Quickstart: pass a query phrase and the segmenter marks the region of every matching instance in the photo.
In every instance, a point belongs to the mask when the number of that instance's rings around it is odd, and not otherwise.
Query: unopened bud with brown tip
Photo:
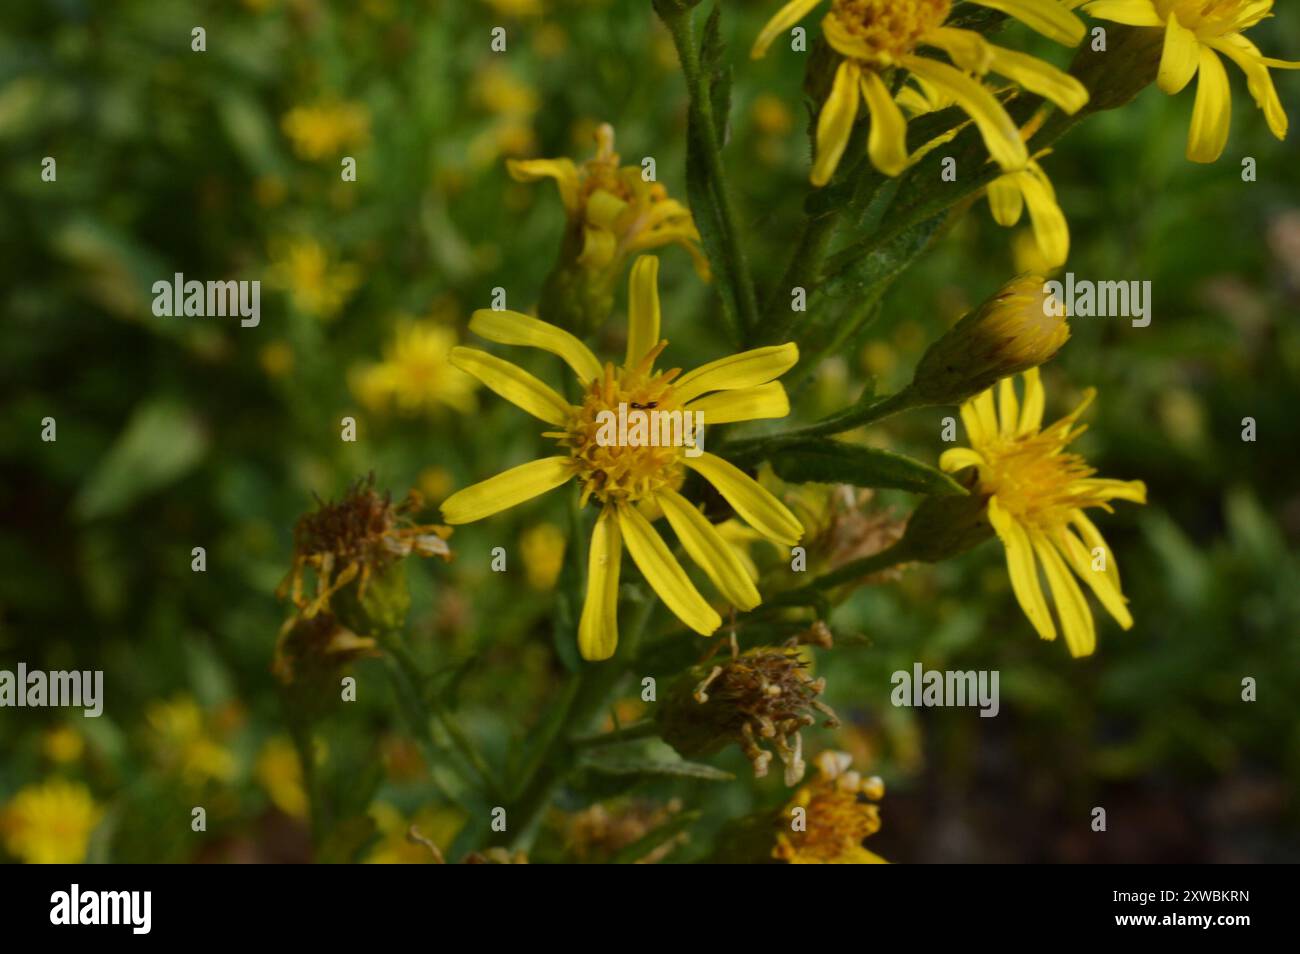
[[[1001,379],[1040,365],[1051,359],[1070,337],[1063,307],[1049,294],[1044,277],[1024,275],[1014,278],[931,345],[918,364],[912,383],[906,391],[915,405],[958,404],[983,391]]]

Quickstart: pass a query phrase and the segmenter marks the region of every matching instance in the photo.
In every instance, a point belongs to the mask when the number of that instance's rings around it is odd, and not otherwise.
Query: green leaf
[[[185,407],[169,399],[161,398],[151,400],[137,407],[123,431],[83,484],[73,506],[73,512],[80,520],[90,520],[118,513],[140,498],[175,481],[199,463],[209,447],[208,435],[196,416]]]
[[[580,761],[581,767],[603,774],[617,776],[650,776],[690,778],[714,781],[727,781],[735,778],[732,774],[704,764],[685,761],[666,743],[656,738],[630,744],[599,747],[584,753]]]
[[[784,448],[771,460],[775,471],[782,479],[791,482],[845,483],[860,487],[889,488],[930,495],[965,495],[965,489],[941,471],[900,454],[874,448],[827,439],[814,439]]]

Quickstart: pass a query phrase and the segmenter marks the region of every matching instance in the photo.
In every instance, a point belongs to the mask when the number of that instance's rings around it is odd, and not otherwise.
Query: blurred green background
[[[625,163],[651,155],[670,194],[684,199],[685,94],[671,42],[646,0],[422,0],[50,3],[6,5],[0,16],[0,315],[0,668],[104,669],[106,712],[0,709],[0,806],[56,778],[77,783],[93,799],[91,861],[305,860],[311,853],[282,694],[269,670],[296,516],[370,472],[397,497],[416,487],[435,505],[452,490],[535,456],[542,443],[526,415],[485,393],[471,415],[447,407],[418,375],[394,397],[364,383],[409,322],[446,348],[498,285],[519,310],[533,306],[564,226],[554,187],[511,182],[505,157],[590,156],[597,123],[612,122]],[[1071,270],[1082,277],[1152,280],[1155,317],[1144,330],[1113,319],[1079,319],[1067,348],[1045,371],[1050,415],[1062,413],[1085,385],[1099,389],[1080,448],[1104,475],[1147,482],[1150,502],[1097,520],[1118,558],[1137,625],[1128,633],[1099,618],[1099,651],[1084,661],[1036,638],[1014,600],[996,544],[855,594],[833,621],[842,645],[816,659],[844,728],[807,730],[806,749],[842,748],[889,786],[872,849],[894,861],[1300,861],[1300,753],[1300,483],[1294,473],[1300,434],[1300,151],[1273,139],[1232,66],[1235,114],[1228,150],[1215,166],[1193,166],[1182,155],[1192,92],[1171,99],[1154,90],[1075,129],[1044,162],[1072,226]],[[565,501],[556,494],[456,532],[456,562],[412,564],[412,638],[424,659],[454,675],[462,722],[494,764],[507,764],[553,698],[573,652],[552,642],[554,563]],[[839,408],[873,375],[885,390],[903,385],[928,342],[1025,264],[1025,233],[997,228],[982,199],[888,295],[870,335],[824,365],[793,401],[803,420]],[[799,76],[786,56],[750,62],[744,52],[776,2],[726,2],[723,27],[736,71],[727,164],[755,275],[780,274],[805,191],[808,152]],[[321,757],[339,798],[376,827],[350,844],[370,860],[427,860],[400,836],[411,819],[445,848],[478,806],[440,793],[403,729],[377,661],[358,664],[359,697],[321,728]],[[711,760],[736,781],[646,781],[608,788],[610,812],[700,812],[669,859],[708,858],[724,823],[789,797],[778,776],[757,783],[734,748]],[[687,367],[727,352],[713,298],[679,247],[661,251],[665,334]],[[1000,670],[1002,714],[892,708],[889,675],[919,660],[928,668]],[[172,277],[262,280],[262,322],[152,316],[150,285]],[[578,831],[592,791],[563,791],[533,860],[598,860],[618,849]],[[942,449],[938,408],[892,420],[866,437],[934,463]],[[1286,4],[1251,36],[1270,56],[1300,58],[1300,11]],[[1293,121],[1300,117],[1300,75],[1278,71],[1275,82]],[[910,498],[881,493],[873,503],[904,517]],[[493,546],[515,555],[506,574],[488,570]],[[490,29],[507,27],[507,53],[490,52]],[[193,805],[207,807],[207,833],[189,830]],[[340,181],[340,156],[356,157],[357,182]],[[1108,832],[1089,830],[1092,806],[1107,808]],[[356,443],[338,439],[343,416],[358,419]],[[1241,181],[1244,156],[1258,160],[1258,182]],[[207,572],[190,570],[194,546],[207,548]],[[41,181],[43,157],[57,159],[57,182]],[[1246,676],[1258,680],[1258,702],[1240,700]],[[189,49],[194,26],[206,29],[206,53]],[[1242,441],[1242,418],[1257,420],[1258,440]],[[40,439],[45,417],[57,421],[57,442]]]

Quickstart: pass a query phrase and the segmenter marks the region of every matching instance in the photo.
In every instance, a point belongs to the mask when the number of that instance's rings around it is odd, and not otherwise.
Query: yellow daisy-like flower
[[[1055,639],[1056,628],[1039,581],[1039,567],[1046,577],[1069,651],[1075,658],[1093,653],[1096,641],[1093,616],[1075,577],[1084,582],[1125,630],[1132,626],[1115,559],[1101,534],[1084,511],[1096,507],[1110,512],[1112,499],[1145,504],[1147,490],[1142,482],[1100,478],[1080,455],[1065,450],[1085,429],[1075,423],[1096,395],[1090,388],[1074,411],[1045,429],[1041,428],[1046,396],[1036,367],[1024,373],[1024,395],[1019,400],[1011,377],[999,381],[997,401],[992,387],[961,406],[961,415],[972,447],[948,450],[940,457],[940,468],[950,472],[973,466],[978,470],[978,493],[988,496],[988,518],[1006,550],[1008,573],[1018,602],[1042,639]]]
[[[629,256],[671,244],[679,244],[689,252],[700,275],[708,276],[708,262],[699,249],[700,237],[688,208],[670,197],[662,183],[645,180],[641,166],[620,166],[620,157],[614,150],[614,129],[608,124],[601,124],[597,130],[597,154],[579,166],[567,158],[507,161],[507,170],[516,181],[531,182],[547,178],[555,179],[575,241],[580,242],[577,264],[596,271],[615,267]]]
[[[1006,170],[1023,170],[1029,158],[1019,132],[1000,102],[978,80],[990,72],[1006,77],[1073,114],[1087,102],[1088,91],[1077,79],[1037,58],[988,43],[978,32],[946,25],[952,8],[952,0],[833,0],[821,26],[827,43],[843,57],[818,121],[811,183],[820,187],[830,180],[848,143],[861,100],[872,117],[867,150],[873,165],[886,175],[897,175],[909,166],[905,116],[891,95],[883,72],[897,67],[930,84],[963,109],[977,126],[993,159]],[[979,5],[1004,12],[1045,36],[1068,45],[1078,44],[1085,34],[1083,23],[1056,0],[971,0]],[[816,7],[822,0],[791,0],[765,25],[750,54],[755,58],[763,56],[773,41]],[[952,64],[917,53],[921,46],[946,52]]]
[[[359,267],[352,263],[332,262],[329,252],[315,239],[303,238],[275,244],[272,249],[272,259],[269,269],[268,279],[273,286],[287,291],[295,307],[306,314],[325,320],[333,319],[362,281]]]
[[[349,375],[349,382],[354,394],[371,410],[377,410],[393,403],[401,412],[409,414],[439,410],[446,405],[467,414],[475,410],[477,382],[449,363],[448,352],[458,342],[454,329],[426,321],[418,322],[405,319],[399,322],[391,342],[384,347],[382,362],[354,367]]]
[[[881,822],[877,803],[884,795],[884,783],[877,777],[863,778],[858,772],[850,770],[851,756],[842,752],[824,751],[817,757],[818,777],[798,790],[780,818],[783,829],[778,834],[772,857],[793,864],[879,864],[888,862],[863,846],[864,841],[880,830]]]
[[[559,328],[518,312],[481,310],[474,314],[470,329],[491,342],[535,347],[559,356],[575,373],[583,389],[580,404],[572,404],[535,376],[484,351],[462,347],[452,351],[453,362],[508,400],[557,429],[544,434],[559,443],[563,453],[524,464],[453,494],[442,505],[443,518],[450,524],[472,523],[576,479],[581,486],[583,503],[593,498],[602,506],[590,544],[587,589],[579,627],[579,647],[586,660],[610,658],[617,645],[617,598],[621,557],[624,544],[657,596],[692,630],[710,636],[722,620],[696,588],[650,522],[665,515],[684,548],[729,603],[744,611],[757,606],[761,597],[740,558],[709,521],[678,492],[689,468],[712,484],[744,520],[767,537],[788,546],[799,542],[803,527],[782,503],[734,465],[697,447],[689,455],[686,447],[604,441],[609,417],[634,406],[664,413],[701,412],[706,425],[782,417],[789,413],[788,397],[777,378],[795,365],[799,354],[794,344],[763,347],[714,361],[681,376],[679,369],[656,371],[653,365],[668,342],[660,340],[660,310],[657,286],[658,258],[643,255],[632,267],[629,292],[629,329],[626,359],[621,367],[601,363],[579,338]]]
[[[3,835],[6,849],[11,855],[33,864],[72,864],[84,861],[92,833],[102,817],[103,812],[84,785],[55,779],[40,784],[27,786],[19,791],[0,815],[0,831]]]
[[[315,104],[293,107],[282,119],[282,128],[291,141],[296,154],[307,160],[319,160],[340,156],[345,149],[364,144],[369,136],[369,113],[362,104],[340,101],[323,101]]]
[[[186,695],[179,695],[169,701],[159,701],[150,705],[144,714],[151,730],[153,747],[161,763],[167,768],[176,770],[187,784],[201,785],[209,781],[226,782],[234,777],[238,767],[233,753],[218,741],[212,729],[210,721],[194,699]]]
[[[1200,71],[1187,146],[1187,159],[1204,163],[1215,162],[1224,150],[1230,130],[1231,95],[1227,74],[1218,54],[1228,57],[1246,74],[1250,95],[1264,112],[1268,126],[1278,140],[1285,139],[1289,121],[1277,95],[1269,69],[1299,69],[1300,64],[1266,57],[1243,33],[1272,14],[1273,0],[1098,0],[1083,7],[1091,16],[1132,26],[1157,28],[1165,30],[1163,51],[1157,81],[1160,88],[1170,96],[1179,93]]]

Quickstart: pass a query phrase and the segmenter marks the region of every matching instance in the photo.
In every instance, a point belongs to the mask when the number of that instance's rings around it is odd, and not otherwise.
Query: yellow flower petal
[[[862,37],[849,31],[834,12],[829,12],[821,21],[823,37],[831,48],[847,58],[865,62],[875,62],[880,56],[880,51],[867,44]]]
[[[588,224],[583,231],[583,247],[577,262],[584,267],[594,269],[604,268],[613,261],[617,248],[617,242],[612,232]]]
[[[903,63],[910,71],[930,82],[941,91],[947,93],[971,118],[979,130],[991,157],[1004,169],[1015,170],[1022,169],[1028,160],[1028,153],[1017,127],[993,94],[978,82],[950,65],[913,55],[904,58]]]
[[[1088,550],[1092,551],[1099,547],[1107,552],[1106,573],[1116,591],[1122,591],[1117,562],[1110,551],[1109,547],[1098,529],[1081,509],[1075,509],[1070,515],[1071,521],[1079,531]]]
[[[1026,530],[1009,514],[1003,509],[995,495],[989,499],[988,515],[993,528],[1004,545],[1009,576],[1016,598],[1029,621],[1043,639],[1055,639],[1056,631],[1039,582],[1033,548]]]
[[[569,214],[574,215],[578,213],[579,178],[574,163],[568,158],[519,160],[508,159],[506,163],[508,172],[517,182],[531,182],[546,178],[555,178],[564,207]]]
[[[618,639],[617,616],[618,593],[622,547],[618,521],[614,508],[607,506],[602,511],[596,522],[590,544],[586,592],[578,632],[579,650],[584,659],[595,661],[611,658],[616,648]]]
[[[898,105],[890,96],[887,88],[876,72],[868,70],[862,73],[861,82],[862,93],[870,114],[871,122],[868,140],[868,154],[874,166],[886,175],[897,176],[907,168],[909,161],[906,140],[907,122]]]
[[[1089,655],[1095,650],[1096,641],[1093,617],[1082,592],[1057,551],[1042,533],[1035,531],[1031,535],[1034,550],[1042,565],[1049,584],[1068,648],[1072,656],[1076,658]]]
[[[1179,93],[1194,76],[1199,66],[1200,46],[1195,33],[1181,24],[1174,12],[1169,12],[1157,82],[1161,90],[1170,95]]]
[[[988,199],[993,218],[1001,227],[1012,227],[1018,223],[1023,213],[1023,195],[1019,183],[1025,174],[1017,172],[1003,175],[991,182],[988,187]]]
[[[558,356],[566,362],[584,384],[600,374],[602,367],[599,361],[586,345],[569,332],[523,313],[507,310],[478,309],[473,313],[469,327],[472,332],[488,340],[501,344],[534,347]]]
[[[1043,97],[1072,115],[1086,104],[1090,96],[1087,88],[1076,78],[1039,58],[997,46],[991,46],[991,71],[1014,81],[1024,88]]]
[[[454,493],[443,502],[440,508],[445,522],[449,524],[461,524],[470,523],[507,509],[555,488],[568,481],[573,475],[571,457],[557,456],[533,461],[513,468]]]
[[[1122,594],[1107,572],[1093,568],[1093,555],[1080,539],[1067,528],[1062,528],[1056,541],[1058,547],[1075,573],[1094,593],[1102,604],[1124,630],[1132,628],[1133,620]],[[1103,546],[1103,554],[1107,566],[1112,558],[1109,549]]]
[[[1086,32],[1083,22],[1057,0],[971,0],[976,4],[1008,14],[1048,38],[1068,46],[1074,46],[1081,42]]]
[[[686,405],[685,410],[703,412],[705,425],[721,424],[763,419],[783,418],[789,414],[790,408],[787,394],[781,382],[774,381],[763,385],[719,392],[699,398]]]
[[[1041,382],[1041,376],[1038,367],[1033,367],[1024,372],[1025,390],[1020,422],[1019,435],[1025,435],[1035,432],[1041,427],[1045,404],[1045,392]]]
[[[721,624],[721,619],[693,585],[682,568],[647,519],[632,506],[623,504],[617,506],[618,525],[629,552],[648,583],[668,608],[687,626],[702,635],[711,635]]]
[[[601,229],[615,231],[619,220],[628,207],[628,202],[605,189],[597,188],[592,191],[588,197],[585,211],[587,220]]]
[[[848,143],[857,112],[859,93],[859,83],[862,72],[855,61],[846,58],[838,66],[830,93],[823,104],[818,121],[816,136],[816,154],[811,173],[811,183],[816,186],[823,186],[830,180]]]
[[[761,347],[725,357],[703,365],[682,376],[674,385],[674,393],[678,401],[684,404],[707,392],[752,387],[766,383],[782,375],[798,362],[798,348],[793,342],[781,345]]]
[[[1074,486],[1080,490],[1092,494],[1098,501],[1121,500],[1142,504],[1147,503],[1146,485],[1140,480],[1127,481],[1108,478],[1085,478],[1075,482]]]
[[[985,458],[977,451],[970,448],[952,448],[942,453],[939,460],[939,467],[946,472],[955,472],[967,467],[973,466],[978,467],[986,463]]]
[[[979,421],[980,428],[986,436],[986,440],[990,440],[998,434],[998,425],[996,413],[996,407],[993,388],[989,388],[972,399],[971,403]]]
[[[1036,163],[1032,163],[1029,171],[1018,179],[1025,201],[1028,206],[1036,242],[1049,267],[1056,268],[1064,264],[1068,257],[1070,245],[1068,223],[1057,201],[1049,180]]]
[[[657,280],[659,268],[659,258],[647,255],[638,258],[634,263],[629,282],[629,322],[626,359],[626,367],[634,367],[653,348],[659,344],[661,317]]]
[[[1285,138],[1290,123],[1278,96],[1266,63],[1277,66],[1281,61],[1270,61],[1263,57],[1251,41],[1241,35],[1230,35],[1212,42],[1208,45],[1230,57],[1246,75],[1250,94],[1258,106],[1262,109],[1271,132],[1280,140]],[[1300,63],[1287,64],[1286,68],[1300,68]]]
[[[761,597],[734,547],[726,541],[706,518],[675,490],[667,489],[656,495],[656,499],[685,550],[694,562],[703,570],[719,593],[738,610],[747,611],[760,604]]]
[[[1164,27],[1163,23],[1152,0],[1097,0],[1083,7],[1090,17],[1138,27]]]
[[[796,545],[803,534],[803,527],[786,506],[753,479],[729,462],[707,452],[695,458],[683,458],[684,464],[699,473],[716,488],[743,520],[760,533],[772,540],[790,546]]]
[[[818,5],[821,0],[791,0],[776,13],[762,29],[751,50],[751,58],[762,58],[776,37],[786,32]]]
[[[1014,437],[1019,421],[1019,411],[1013,376],[1001,379],[998,385],[998,409],[999,433],[1004,437]]]
[[[921,41],[945,51],[957,66],[963,70],[983,75],[990,67],[992,60],[992,51],[989,43],[978,33],[972,30],[949,27],[940,27],[925,34]]]
[[[470,374],[500,396],[545,422],[556,425],[564,425],[572,411],[571,406],[555,391],[539,379],[516,365],[483,351],[466,347],[455,347],[450,353],[450,360],[453,365]]]
[[[987,443],[994,436],[992,432],[986,431],[975,408],[974,400],[968,400],[960,406],[959,411],[969,442],[975,446],[981,446]]]
[[[1200,47],[1200,71],[1187,148],[1187,158],[1193,162],[1210,163],[1218,159],[1226,146],[1230,128],[1231,110],[1231,93],[1225,69],[1217,54],[1207,47]]]

